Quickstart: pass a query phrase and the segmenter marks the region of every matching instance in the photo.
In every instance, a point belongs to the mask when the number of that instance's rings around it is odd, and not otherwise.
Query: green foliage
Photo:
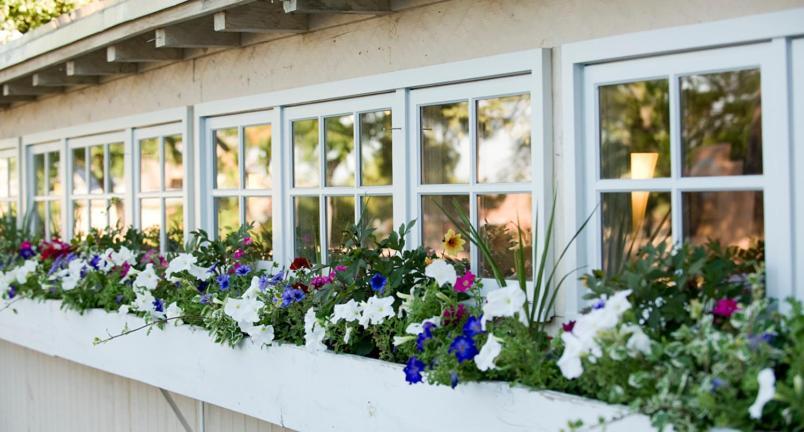
[[[22,33],[25,33],[32,29],[40,26],[63,14],[70,12],[79,7],[89,2],[89,0],[0,0],[0,29],[7,29],[11,30],[15,29]]]

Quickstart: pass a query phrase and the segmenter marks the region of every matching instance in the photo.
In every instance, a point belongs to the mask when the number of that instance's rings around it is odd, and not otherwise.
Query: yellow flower
[[[425,266],[429,266],[433,261],[432,258],[428,256],[429,257],[426,257],[424,262]]]
[[[449,229],[442,240],[442,244],[445,254],[452,256],[456,256],[464,250],[465,241],[459,233],[455,233],[453,229]]]

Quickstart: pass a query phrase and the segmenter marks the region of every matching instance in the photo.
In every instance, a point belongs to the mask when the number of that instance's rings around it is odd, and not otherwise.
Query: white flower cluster
[[[171,260],[165,273],[165,276],[168,281],[173,282],[179,280],[172,275],[185,271],[200,281],[208,280],[212,274],[209,270],[196,264],[197,260],[196,257],[188,253],[180,253],[172,260]]]
[[[143,271],[137,273],[132,285],[136,296],[132,305],[134,309],[143,312],[149,313],[152,318],[157,320],[167,318],[163,304],[159,308],[159,303],[151,292],[158,286],[159,279],[153,268],[153,264],[149,263]],[[134,272],[133,268],[130,273]]]
[[[426,276],[434,279],[439,286],[446,284],[454,284],[457,278],[457,274],[453,266],[443,259],[435,259],[425,268],[425,274]]]
[[[253,342],[259,346],[268,345],[272,344],[274,337],[274,329],[272,325],[255,325],[260,319],[259,311],[265,307],[265,303],[258,299],[260,280],[259,276],[254,276],[252,280],[249,288],[240,299],[232,298],[228,298],[224,306],[224,313],[235,321],[243,332],[248,334]],[[183,268],[192,275],[199,277],[193,273],[192,267],[202,268],[197,266],[193,262],[189,264],[189,268]]]
[[[305,345],[309,350],[316,351],[326,351],[326,345],[322,342],[325,336],[326,328],[320,323],[316,317],[314,308],[311,307],[306,313],[304,318],[305,338]]]
[[[485,329],[486,322],[496,317],[511,317],[517,315],[520,320],[527,325],[527,318],[524,306],[526,302],[526,295],[524,291],[517,286],[510,286],[497,289],[489,292],[486,298],[486,302],[483,307],[483,316],[481,322],[483,329]]]
[[[87,267],[86,262],[83,260],[77,258],[69,261],[67,268],[60,271],[55,275],[61,279],[61,286],[64,291],[69,291],[74,289],[82,278]]]
[[[395,312],[393,308],[394,298],[390,296],[386,297],[379,297],[375,295],[371,297],[366,301],[360,302],[351,299],[346,303],[335,306],[333,314],[330,318],[330,322],[337,323],[342,320],[346,322],[356,322],[360,325],[365,328],[371,325],[377,325],[394,316]]]
[[[7,293],[11,287],[11,284],[15,283],[19,284],[23,284],[27,281],[30,274],[37,270],[38,264],[35,259],[25,260],[22,266],[18,266],[7,272],[0,272],[0,296],[1,296]]]

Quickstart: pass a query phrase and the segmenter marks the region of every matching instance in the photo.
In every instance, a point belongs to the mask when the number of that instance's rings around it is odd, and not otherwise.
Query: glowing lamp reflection
[[[653,178],[658,158],[658,153],[631,153],[631,179],[648,179]],[[632,226],[635,233],[639,230],[644,221],[648,199],[650,192],[647,191],[631,192],[632,208]]]

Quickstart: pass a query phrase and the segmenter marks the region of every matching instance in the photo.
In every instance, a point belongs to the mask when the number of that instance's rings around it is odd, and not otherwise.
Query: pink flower
[[[571,333],[573,330],[576,323],[575,319],[562,324],[562,328],[564,332],[566,332]]]
[[[347,267],[343,265],[337,265],[334,269],[335,272],[343,272],[347,270]]]
[[[465,274],[457,279],[454,285],[454,290],[461,293],[465,292],[470,288],[471,288],[475,281],[476,277],[471,271],[467,271]]]
[[[123,263],[120,267],[120,276],[124,278],[129,272],[131,267],[129,263],[127,262],[123,262]]]
[[[242,241],[242,243],[246,246],[248,246],[252,244],[253,242],[252,238],[247,236]]]
[[[464,304],[458,304],[456,308],[454,307],[450,307],[444,310],[442,314],[442,318],[445,325],[448,325],[459,322],[466,314],[466,310]]]
[[[242,258],[244,254],[244,251],[241,249],[237,249],[233,254],[233,259],[238,260]]]
[[[728,318],[732,315],[739,310],[739,306],[736,300],[729,298],[723,298],[718,301],[713,309],[712,314],[723,317]]]

